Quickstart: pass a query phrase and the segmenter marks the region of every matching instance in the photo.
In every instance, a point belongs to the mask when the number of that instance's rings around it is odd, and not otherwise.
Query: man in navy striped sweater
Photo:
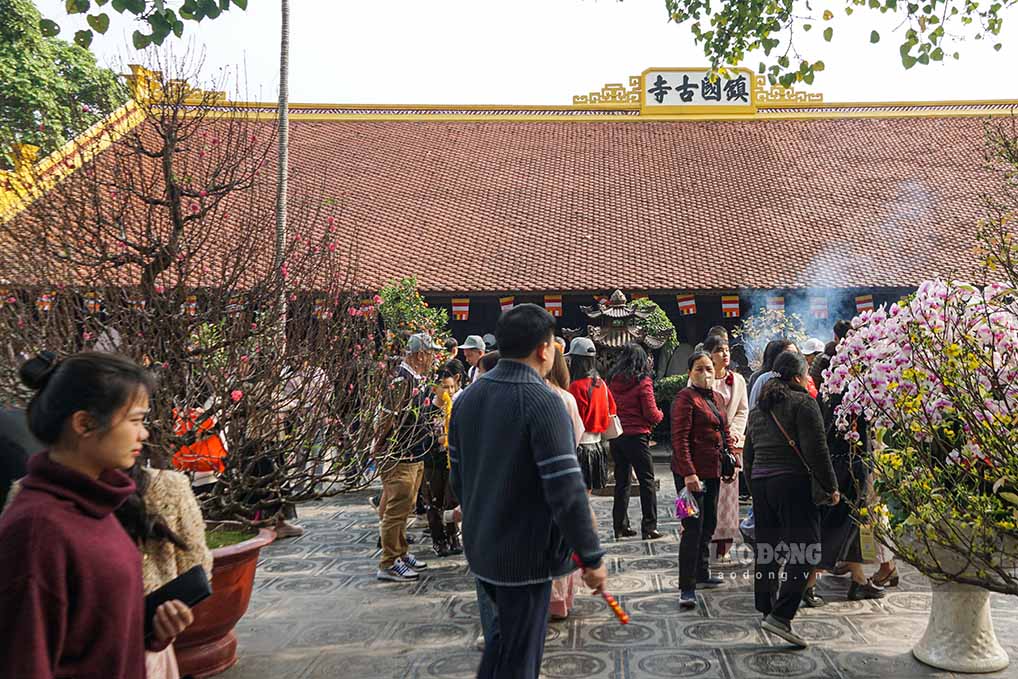
[[[551,580],[574,569],[571,556],[575,551],[584,566],[583,581],[596,592],[604,588],[606,577],[602,551],[592,520],[586,490],[575,452],[572,424],[560,397],[547,386],[543,377],[551,370],[555,354],[555,318],[536,304],[522,304],[501,315],[495,330],[501,358],[496,368],[480,377],[455,403],[449,433],[452,484],[462,506],[464,547],[470,568],[495,605],[499,622],[485,646],[478,677],[536,679],[539,673],[548,621]]]

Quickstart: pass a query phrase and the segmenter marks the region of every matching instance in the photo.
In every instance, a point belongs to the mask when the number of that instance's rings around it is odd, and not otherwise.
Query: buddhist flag
[[[767,310],[772,311],[784,312],[784,296],[773,296],[767,298],[766,304]]]
[[[36,301],[36,307],[38,311],[46,313],[51,312],[55,299],[56,295],[55,291],[51,291],[40,294]]]
[[[738,318],[740,315],[740,301],[738,295],[724,295],[722,298],[722,311],[725,318]]]
[[[823,296],[813,296],[810,300],[810,312],[812,316],[817,319],[828,319],[829,315],[829,311],[827,298]]]
[[[546,309],[553,317],[561,317],[563,313],[562,295],[545,295],[544,300]]]
[[[185,298],[185,302],[181,306],[181,312],[189,316],[196,316],[198,311],[197,295],[189,295]]]
[[[9,303],[13,304],[15,300],[11,297],[10,292],[7,288],[0,288],[0,308]]]
[[[501,297],[499,301],[500,301],[500,306],[503,313],[510,310],[514,307],[515,296],[508,296],[506,297]]]
[[[312,313],[313,317],[319,320],[326,320],[332,318],[333,315],[328,306],[328,299],[325,297],[319,297],[314,300]],[[363,308],[363,300],[362,302],[362,310]]]
[[[102,305],[102,301],[98,292],[94,291],[89,291],[84,294],[85,307],[88,313],[93,314],[97,314],[101,311]]]
[[[857,313],[862,313],[868,311],[872,311],[875,309],[873,297],[872,295],[862,295],[856,297],[856,305]]]
[[[469,317],[469,298],[452,298],[452,308],[454,320],[463,321],[467,321]]]
[[[145,310],[147,303],[145,299],[139,297],[135,298],[129,298],[129,306],[132,311],[137,312],[141,312]]]
[[[647,299],[649,295],[642,293],[634,293],[631,298],[632,300],[641,299]]]
[[[609,298],[608,296],[595,294],[594,293],[593,298],[597,304],[602,304],[608,302]]]
[[[696,315],[697,309],[694,295],[677,295],[676,298],[679,311],[681,315]]]

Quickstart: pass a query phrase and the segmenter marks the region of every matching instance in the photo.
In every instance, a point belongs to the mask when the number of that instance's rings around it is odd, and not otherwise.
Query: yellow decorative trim
[[[0,171],[0,223],[7,222],[62,180],[106,149],[144,119],[144,113],[133,99],[77,137],[37,163],[35,158],[39,148],[25,145],[15,146],[15,170],[8,172]]]
[[[813,93],[801,91],[776,85],[768,87],[767,77],[756,75],[756,104],[760,107],[769,107],[773,108],[786,106],[823,105],[823,97],[822,93]]]
[[[609,83],[603,86],[600,92],[591,92],[585,95],[574,95],[573,100],[573,106],[631,104],[640,104],[641,76],[629,76],[629,88],[620,83]]]

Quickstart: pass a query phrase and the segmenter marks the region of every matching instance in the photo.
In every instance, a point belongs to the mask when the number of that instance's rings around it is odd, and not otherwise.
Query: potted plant
[[[883,503],[859,512],[871,522],[875,535],[897,555],[931,578],[933,593],[929,624],[912,653],[925,664],[957,672],[989,672],[1005,668],[1010,660],[994,636],[988,593],[1018,594],[1018,512],[1018,416],[1013,409],[1018,400],[1018,317],[1013,282],[978,286],[929,280],[910,299],[859,317],[831,363],[824,390],[843,396],[836,420],[851,441],[859,436],[847,426],[851,418],[861,415],[877,430],[877,451],[874,457],[875,488]]]

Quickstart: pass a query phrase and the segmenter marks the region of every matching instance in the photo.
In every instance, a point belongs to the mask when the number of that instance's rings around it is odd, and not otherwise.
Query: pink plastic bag
[[[682,520],[688,518],[697,516],[699,513],[699,507],[692,494],[684,487],[675,499],[675,515],[677,519]]]

